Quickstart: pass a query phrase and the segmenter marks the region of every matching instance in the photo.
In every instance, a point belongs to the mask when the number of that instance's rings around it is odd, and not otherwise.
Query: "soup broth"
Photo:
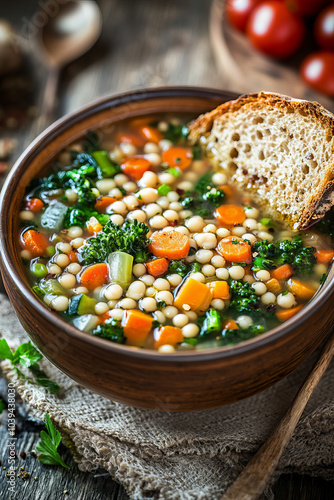
[[[332,240],[315,227],[303,233],[295,233],[270,218],[244,193],[237,192],[223,171],[201,151],[200,145],[192,145],[187,141],[189,116],[164,116],[145,117],[121,122],[102,131],[90,132],[85,138],[67,148],[57,156],[47,177],[34,180],[25,197],[20,215],[20,235],[21,254],[32,290],[45,305],[81,331],[133,347],[154,349],[164,353],[233,344],[257,336],[291,318],[311,299],[325,278],[334,255]]]

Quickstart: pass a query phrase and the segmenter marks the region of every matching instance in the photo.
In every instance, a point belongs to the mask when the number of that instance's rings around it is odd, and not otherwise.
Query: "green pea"
[[[55,253],[55,247],[53,246],[48,246],[46,250],[46,252],[47,256],[52,257]]]
[[[31,266],[31,270],[32,274],[38,278],[44,278],[48,273],[48,271],[45,265],[40,263],[35,263]]]

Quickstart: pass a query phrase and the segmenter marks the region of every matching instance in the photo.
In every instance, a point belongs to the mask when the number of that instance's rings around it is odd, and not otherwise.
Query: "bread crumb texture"
[[[217,169],[222,169],[229,175],[231,183],[236,185],[241,190],[250,192],[256,202],[265,207],[272,216],[283,220],[296,230],[304,228],[322,216],[334,203],[334,119],[332,114],[316,103],[298,100],[275,94],[262,93],[242,96],[237,100],[223,104],[211,112],[201,116],[190,125],[190,137],[193,142],[200,141],[213,161]]]

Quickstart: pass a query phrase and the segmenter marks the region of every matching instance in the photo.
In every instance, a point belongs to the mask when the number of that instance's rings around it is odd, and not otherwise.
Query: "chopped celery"
[[[39,286],[42,291],[47,295],[62,296],[68,296],[69,292],[69,290],[65,289],[56,279],[50,278],[52,279],[43,279],[39,282]]]
[[[53,230],[58,231],[62,229],[63,223],[68,207],[62,203],[58,201],[53,201],[49,205],[44,212],[41,217],[41,223],[42,227]]]
[[[92,314],[88,314],[77,317],[73,321],[73,325],[80,330],[88,333],[95,329],[97,327],[99,320],[97,316]]]
[[[109,271],[111,281],[120,285],[127,290],[131,282],[133,263],[133,256],[121,251],[111,253],[108,257]]]
[[[97,172],[100,174],[99,177],[112,177],[117,173],[120,171],[120,166],[116,164],[111,161],[108,153],[109,152],[101,150],[103,151],[96,151],[92,152],[91,156],[92,156],[98,165],[100,172]]]

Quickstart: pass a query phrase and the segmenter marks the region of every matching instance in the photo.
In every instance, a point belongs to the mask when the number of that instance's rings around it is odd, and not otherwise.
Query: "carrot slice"
[[[24,249],[29,251],[33,257],[37,257],[45,255],[47,247],[50,245],[45,235],[36,231],[32,229],[24,232],[21,236],[21,245]]]
[[[318,250],[315,252],[315,256],[316,258],[318,263],[327,263],[331,262],[334,258],[334,251],[332,250]]]
[[[212,295],[212,298],[227,299],[229,298],[229,286],[227,282],[225,281],[215,281],[213,282],[207,284],[207,285],[211,291]]]
[[[290,292],[292,292],[298,298],[302,300],[308,300],[312,298],[315,293],[316,290],[308,285],[307,283],[301,281],[294,278],[290,278],[287,283],[287,286]]]
[[[142,126],[140,129],[140,133],[148,140],[151,142],[155,143],[159,143],[163,138],[162,134],[156,128],[149,126]]]
[[[158,231],[152,234],[151,239],[151,243],[149,247],[150,252],[154,255],[158,257],[164,257],[170,260],[178,260],[186,257],[188,253],[190,248],[189,237],[183,234],[176,231],[165,231],[161,230],[163,231]]]
[[[231,204],[223,205],[216,209],[214,214],[218,221],[224,225],[231,226],[241,225],[246,218],[243,207],[236,205]]]
[[[252,262],[252,258],[251,247],[247,241],[244,241],[240,238],[231,236],[221,240],[216,250],[227,260],[231,262],[245,262],[248,264]]]
[[[171,167],[177,167],[183,170],[187,168],[191,164],[193,156],[190,148],[178,147],[172,147],[162,153],[162,159],[163,163],[167,163]]]
[[[272,273],[271,274],[271,277],[276,279],[279,280],[284,280],[289,278],[293,273],[294,272],[292,267],[288,264],[285,264],[270,272]]]
[[[152,261],[146,263],[146,268],[147,266],[148,273],[155,277],[157,277],[165,274],[168,270],[169,264],[167,259],[165,258],[159,258]]]
[[[143,147],[145,143],[145,140],[137,133],[128,131],[126,132],[119,132],[116,137],[116,142],[119,143],[126,143],[131,144],[137,147]]]
[[[121,168],[125,174],[129,175],[131,177],[136,181],[140,180],[145,172],[148,171],[151,166],[151,164],[147,159],[143,158],[128,158],[122,163]]]
[[[185,283],[177,295],[174,302],[174,306],[185,311],[190,310],[190,309],[200,313],[205,312],[208,308],[212,300],[212,296],[210,288],[204,284],[190,277]]]
[[[39,212],[43,209],[44,205],[43,201],[37,198],[33,198],[29,200],[28,200],[26,204],[26,208],[33,212]]]
[[[108,196],[102,196],[98,198],[97,197],[94,207],[98,212],[102,213],[106,211],[106,208],[114,202],[117,201],[117,198],[112,197]]]
[[[287,309],[276,312],[276,317],[282,322],[286,321],[291,318],[296,314],[302,309],[303,305],[299,305],[290,309]]]
[[[138,310],[127,310],[124,319],[123,317],[122,325],[124,329],[124,334],[126,338],[126,344],[139,347],[143,345],[152,327],[153,317],[146,314]]]
[[[278,294],[281,293],[282,289],[282,288],[279,282],[276,278],[272,278],[266,282],[266,283],[267,288],[270,292]]]
[[[237,193],[234,187],[230,185],[226,184],[227,185],[222,185],[218,186],[218,189],[224,192],[225,196],[231,199],[231,200],[235,200],[237,197]]]
[[[223,329],[234,330],[239,329],[238,325],[237,324],[233,319],[227,319],[223,324]]]
[[[155,348],[159,348],[161,346],[166,344],[171,345],[175,347],[177,343],[183,342],[183,337],[182,330],[176,327],[167,325],[160,328],[155,333]]]
[[[78,262],[77,253],[78,252],[72,251],[68,254],[69,259],[71,263]]]
[[[80,280],[81,284],[90,290],[92,290],[104,284],[108,283],[109,278],[108,267],[106,263],[100,263],[89,266],[81,273]]]
[[[91,234],[97,233],[101,231],[102,230],[102,226],[97,219],[93,216],[87,221],[86,225],[88,232]]]

